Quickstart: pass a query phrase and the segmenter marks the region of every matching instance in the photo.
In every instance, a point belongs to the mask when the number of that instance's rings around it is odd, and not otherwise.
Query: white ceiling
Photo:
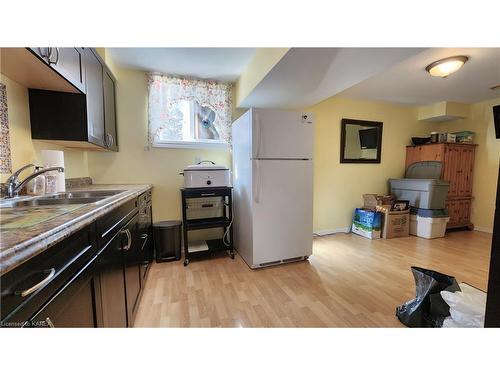
[[[182,75],[204,79],[211,79],[223,81],[236,81],[255,54],[256,48],[110,48],[105,51],[107,52],[115,63],[128,68],[154,72],[167,73],[177,75]]]
[[[441,101],[453,101],[467,103],[473,103],[493,98],[500,97],[500,91],[489,90],[493,85],[500,84],[500,48],[431,48],[411,57],[387,70],[351,87],[338,95],[343,97],[386,101],[404,104],[423,105]],[[469,61],[457,72],[445,78],[432,77],[424,70],[427,65],[437,60],[454,55],[465,55],[469,57]]]
[[[408,58],[425,50],[421,48],[292,48],[245,99],[240,103],[241,107],[299,108],[315,104],[336,94],[387,69]]]

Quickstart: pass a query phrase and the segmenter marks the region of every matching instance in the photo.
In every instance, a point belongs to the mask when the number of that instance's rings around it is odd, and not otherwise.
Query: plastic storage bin
[[[443,237],[445,236],[446,226],[449,220],[449,217],[425,217],[417,215],[411,214],[410,217],[410,234],[413,235],[429,239]]]
[[[440,179],[442,167],[442,163],[435,161],[426,161],[414,163],[408,167],[405,178],[403,179],[389,179],[391,193],[399,200],[408,200],[413,207],[428,209],[441,209],[445,208],[445,202],[449,187],[449,182]]]
[[[181,260],[181,231],[182,221],[161,221],[163,222],[154,223],[153,228],[155,250],[157,262],[162,262],[176,260]]]

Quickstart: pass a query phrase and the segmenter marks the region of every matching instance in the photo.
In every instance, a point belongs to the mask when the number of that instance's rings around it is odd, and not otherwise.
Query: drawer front
[[[95,224],[91,225],[81,230],[2,276],[1,281],[1,308],[2,324],[10,326],[19,326],[28,320],[33,314],[38,309],[85,264],[96,251],[95,242]]]
[[[98,242],[101,247],[103,246],[113,238],[116,233],[118,233],[122,226],[131,218],[138,212],[138,199],[132,199],[114,210],[106,215],[102,217],[97,220],[97,232]]]

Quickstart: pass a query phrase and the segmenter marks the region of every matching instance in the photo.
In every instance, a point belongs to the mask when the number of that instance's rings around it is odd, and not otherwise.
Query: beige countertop
[[[27,220],[36,215],[41,216],[46,215],[50,218],[31,226],[24,226],[20,228],[12,228],[2,223],[3,219],[0,219],[0,275],[4,274],[26,261],[46,250],[56,243],[69,236],[112,210],[152,188],[151,184],[129,185],[119,184],[105,185],[94,184],[68,190],[67,192],[98,190],[124,190],[123,192],[97,202],[77,205],[39,206],[35,209],[22,209],[23,218]],[[0,208],[0,215],[4,218],[8,216],[7,212],[19,214],[19,209],[8,209]]]

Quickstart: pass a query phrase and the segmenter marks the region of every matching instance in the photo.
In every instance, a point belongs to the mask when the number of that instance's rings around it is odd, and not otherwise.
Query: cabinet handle
[[[45,321],[47,324],[49,328],[55,328],[54,324],[53,323],[49,317],[48,316],[45,320]]]
[[[50,48],[50,52],[49,59],[48,58],[49,65],[52,64],[57,65],[59,60],[59,47],[56,47],[55,49],[56,53],[56,57],[55,61],[53,61],[51,60],[52,54],[52,48]]]
[[[124,233],[127,235],[127,244],[123,249],[124,251],[128,251],[131,247],[132,241],[131,234],[129,230],[130,229],[126,229],[121,232]]]
[[[215,193],[202,193],[204,194],[199,194],[202,196],[215,196]]]
[[[40,282],[25,290],[20,292],[21,297],[25,297],[33,293],[42,287],[46,284],[52,279],[55,274],[55,269],[51,267],[49,274],[42,280]]]
[[[148,234],[142,234],[141,237],[141,239],[147,239],[148,238]]]

